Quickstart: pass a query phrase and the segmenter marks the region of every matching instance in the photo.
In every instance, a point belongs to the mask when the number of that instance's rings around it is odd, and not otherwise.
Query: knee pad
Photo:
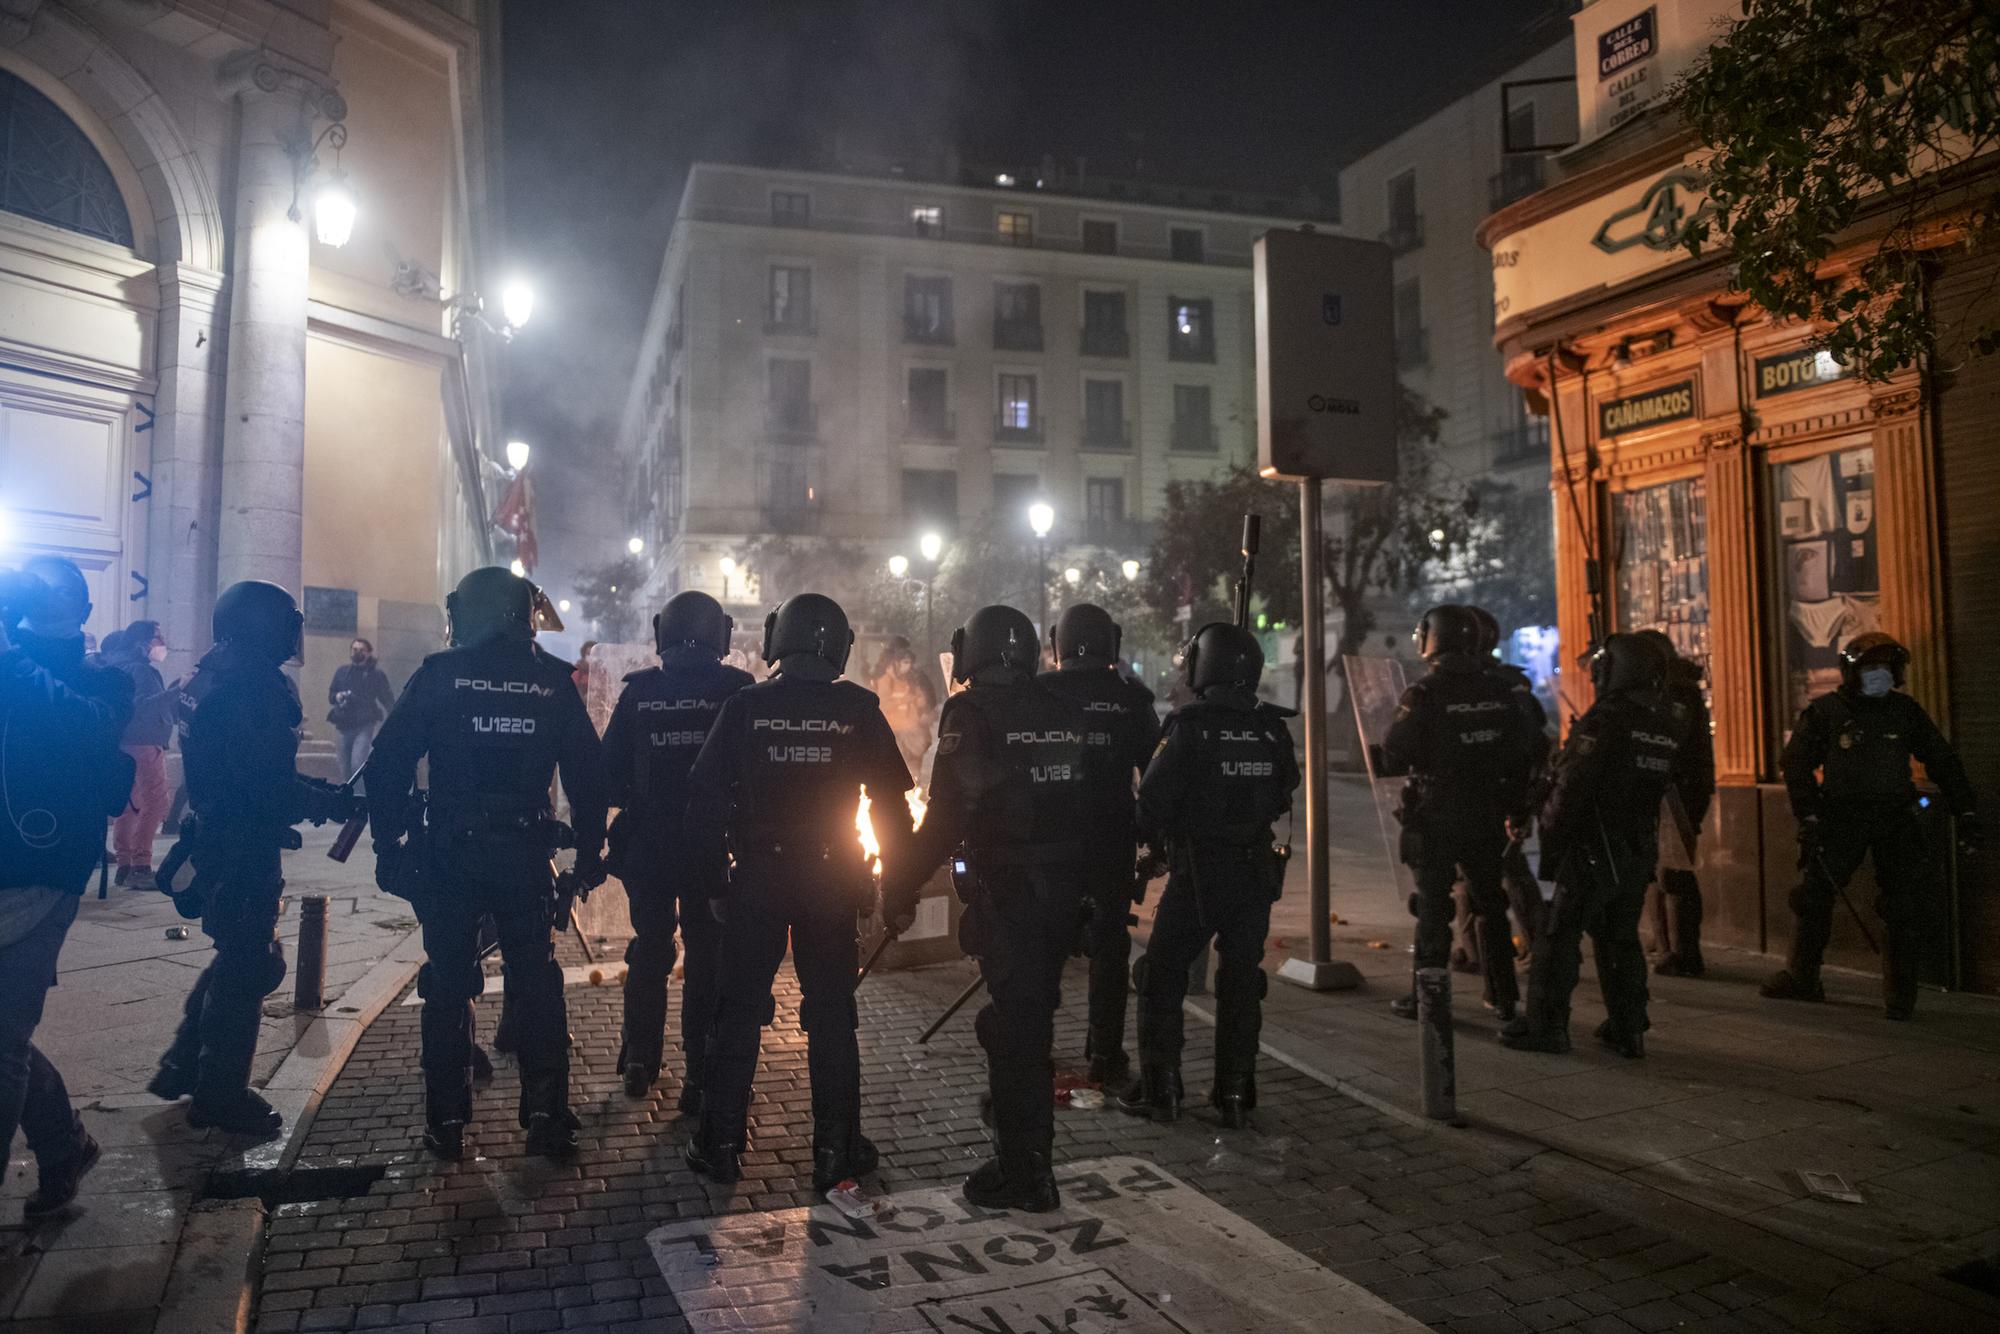
[[[426,962],[419,970],[417,985],[418,993],[424,1000],[445,1003],[471,1000],[483,992],[485,978],[475,957],[468,965],[440,966],[436,961]]]
[[[1143,997],[1148,991],[1148,980],[1151,974],[1150,963],[1151,957],[1149,952],[1131,965],[1131,979],[1133,990]]]
[[[1221,962],[1215,972],[1214,991],[1218,999],[1261,1001],[1268,992],[1268,976],[1261,967],[1249,965],[1235,966]]]
[[[800,1009],[800,1028],[806,1032],[831,1033],[858,1030],[858,1011],[852,994],[836,998],[816,998],[803,1000]]]
[[[634,972],[670,973],[676,960],[676,951],[671,934],[662,937],[653,935],[636,935],[628,945],[623,956],[628,968]]]
[[[776,1000],[773,994],[767,993],[758,999],[739,996],[732,997],[725,993],[719,1000],[716,1010],[717,1024],[733,1024],[763,1028],[773,1024],[776,1016]]]

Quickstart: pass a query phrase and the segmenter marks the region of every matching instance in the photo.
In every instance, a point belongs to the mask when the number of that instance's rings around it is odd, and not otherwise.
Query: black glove
[[[605,882],[608,874],[604,861],[599,855],[578,853],[572,872],[577,883],[579,894],[584,896]]]
[[[1977,813],[1967,812],[1956,817],[1956,834],[1958,846],[1962,855],[1970,856],[1978,853],[1983,847],[1983,828]]]
[[[402,843],[377,839],[373,845],[375,861],[374,878],[376,885],[382,892],[400,896],[399,868],[404,851]]]
[[[1369,743],[1367,750],[1367,755],[1371,776],[1382,777],[1386,766],[1386,758],[1382,745],[1378,743]]]
[[[890,935],[899,937],[914,925],[920,898],[919,892],[884,887],[881,912],[883,921]]]

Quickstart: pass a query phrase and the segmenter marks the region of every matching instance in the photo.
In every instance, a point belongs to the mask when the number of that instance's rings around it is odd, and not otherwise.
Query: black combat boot
[[[423,1145],[435,1157],[444,1161],[459,1161],[463,1156],[464,1122],[454,1121],[427,1121],[422,1138]]]
[[[1142,1064],[1139,1078],[1114,1100],[1118,1109],[1128,1114],[1146,1118],[1163,1124],[1177,1121],[1181,1113],[1182,1087],[1178,1070],[1169,1067]]]
[[[1211,1095],[1211,1102],[1218,1112],[1224,1129],[1244,1129],[1250,1125],[1250,1113],[1255,1105],[1254,1085],[1248,1078],[1232,1078],[1218,1081]]]
[[[872,1142],[847,1123],[828,1123],[815,1127],[813,1181],[815,1191],[823,1193],[847,1180],[856,1180],[875,1171],[879,1161],[879,1154]]]
[[[1594,1032],[1595,1039],[1602,1045],[1628,1059],[1642,1059],[1645,1055],[1643,1032],[1629,1030],[1615,1020],[1607,1019]]]
[[[686,1146],[683,1157],[690,1170],[716,1184],[728,1185],[741,1181],[740,1150],[734,1145],[708,1142],[704,1133],[698,1133]]]
[[[283,1118],[268,1102],[255,1092],[244,1090],[233,1098],[215,1103],[206,1103],[198,1096],[189,1106],[188,1123],[196,1129],[216,1128],[229,1133],[262,1138],[274,1137],[282,1128]]]
[[[580,1122],[573,1112],[565,1108],[554,1112],[536,1112],[530,1116],[527,1128],[526,1147],[529,1153],[550,1159],[561,1159],[572,1155],[577,1151],[580,1141]]]
[[[635,1099],[643,1099],[649,1095],[655,1078],[655,1073],[639,1062],[630,1062],[623,1065],[623,1086],[626,1096]]]
[[[677,1100],[677,1114],[684,1118],[694,1118],[701,1116],[704,1100],[702,1086],[690,1081],[683,1084]]]
[[[157,1098],[171,1102],[192,1094],[196,1088],[195,1069],[175,1063],[170,1059],[164,1059],[147,1086],[147,1091]]]
[[[1049,1156],[1040,1152],[1008,1154],[990,1160],[966,1179],[961,1191],[968,1202],[982,1208],[1044,1213],[1060,1209],[1060,1198]]]
[[[1413,986],[1409,992],[1392,1000],[1389,1006],[1391,1013],[1396,1017],[1409,1020],[1415,1020],[1419,1013],[1418,1000]]]
[[[1823,985],[1817,975],[1807,979],[1788,968],[1776,972],[1760,985],[1760,994],[1766,998],[1820,1002],[1825,1000]]]
[[[82,1179],[100,1160],[100,1146],[78,1122],[76,1129],[77,1139],[71,1153],[53,1164],[38,1157],[38,1188],[23,1204],[23,1219],[32,1223],[59,1212],[75,1199]]]
[[[1109,1087],[1123,1083],[1130,1077],[1130,1058],[1123,1049],[1114,1049],[1100,1053],[1092,1054],[1089,1059],[1088,1078],[1101,1087]]]

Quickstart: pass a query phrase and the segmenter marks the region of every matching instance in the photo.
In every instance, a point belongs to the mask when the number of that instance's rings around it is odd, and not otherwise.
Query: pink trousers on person
[[[134,759],[136,767],[134,785],[127,810],[115,820],[112,827],[113,849],[120,867],[151,867],[154,842],[171,803],[164,748],[152,745],[126,745],[121,748]]]

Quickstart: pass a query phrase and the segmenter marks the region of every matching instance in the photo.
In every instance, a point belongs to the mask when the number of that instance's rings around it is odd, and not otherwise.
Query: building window
[[[1414,170],[1407,170],[1391,178],[1386,185],[1386,209],[1387,223],[1382,238],[1397,254],[1423,245],[1423,219],[1417,208],[1417,184]]]
[[[1212,418],[1210,389],[1207,385],[1177,384],[1174,388],[1174,414],[1172,428],[1171,447],[1176,450],[1212,452],[1216,449],[1216,436]]]
[[[770,270],[767,316],[767,333],[810,334],[814,330],[811,294],[812,274],[810,269],[800,266],[773,265]]]
[[[773,225],[802,227],[810,224],[810,195],[801,191],[772,191],[771,196],[771,212]]]
[[[56,104],[19,78],[0,69],[0,209],[129,248],[134,243],[129,214],[109,168],[85,134]]]
[[[807,360],[792,358],[774,359],[768,362],[767,428],[775,432],[794,434],[812,431],[814,417],[811,393],[811,363]]]
[[[1087,478],[1085,484],[1085,531],[1087,540],[1098,544],[1113,544],[1121,542],[1125,536],[1124,480],[1115,478]]]
[[[1118,250],[1118,227],[1116,221],[1086,219],[1081,222],[1081,248],[1086,253],[1108,255],[1116,254]]]
[[[1212,299],[1169,297],[1168,351],[1171,360],[1211,362],[1215,360],[1213,305]]]
[[[1040,478],[1035,474],[995,473],[992,479],[993,513],[999,516],[1004,531],[1011,530],[1024,533],[1028,531],[1026,510],[1041,494]]]
[[[1205,259],[1205,235],[1199,228],[1175,227],[1169,231],[1170,255],[1173,261],[1189,263],[1203,263]]]
[[[1123,358],[1129,356],[1129,339],[1126,314],[1126,294],[1121,291],[1088,291],[1083,292],[1083,325],[1079,350],[1085,355]]]
[[[1083,438],[1086,446],[1096,448],[1125,448],[1130,442],[1124,413],[1122,381],[1109,379],[1085,379],[1084,384],[1084,420]]]
[[[1777,568],[1772,581],[1778,592],[1775,609],[1784,623],[1779,627],[1778,698],[1774,721],[1780,742],[1811,698],[1839,687],[1838,650],[1856,635],[1880,629],[1879,529],[1875,521],[1875,460],[1872,446],[1862,446],[1770,466],[1771,528]]]
[[[1393,296],[1393,320],[1396,361],[1399,368],[1420,367],[1428,363],[1427,331],[1423,324],[1420,280],[1414,276],[1396,284]]]
[[[1041,420],[1038,412],[1036,376],[1029,374],[1003,373],[997,377],[999,411],[996,427],[996,439],[1003,442],[1038,443],[1042,440]]]
[[[955,419],[950,407],[948,372],[942,367],[912,367],[907,373],[907,431],[912,436],[937,439],[950,439],[955,433]]]
[[[994,289],[994,345],[997,350],[1040,351],[1043,345],[1039,302],[1040,288],[1034,284],[996,283]]]
[[[952,280],[948,277],[911,276],[905,279],[905,341],[948,346],[954,341],[952,299]]]
[[[911,222],[913,234],[919,237],[933,239],[941,239],[945,234],[945,212],[942,206],[932,205],[916,205],[911,208]]]
[[[938,470],[904,470],[902,474],[903,496],[903,513],[907,526],[913,529],[935,527],[950,531],[956,527],[958,515],[958,476],[957,472]]]
[[[1034,228],[1032,215],[1025,212],[1002,211],[997,214],[997,231],[999,244],[1020,247],[1032,247],[1034,243],[1033,236]]]
[[[814,530],[820,497],[810,461],[802,456],[779,456],[760,461],[760,502],[764,510],[764,523],[773,531],[784,533],[810,532]]]
[[[1706,549],[1706,491],[1704,478],[1694,477],[1614,495],[1612,564],[1617,578],[1617,629],[1628,632],[1651,628],[1662,630],[1672,639],[1679,655],[1706,665],[1710,651]]]

